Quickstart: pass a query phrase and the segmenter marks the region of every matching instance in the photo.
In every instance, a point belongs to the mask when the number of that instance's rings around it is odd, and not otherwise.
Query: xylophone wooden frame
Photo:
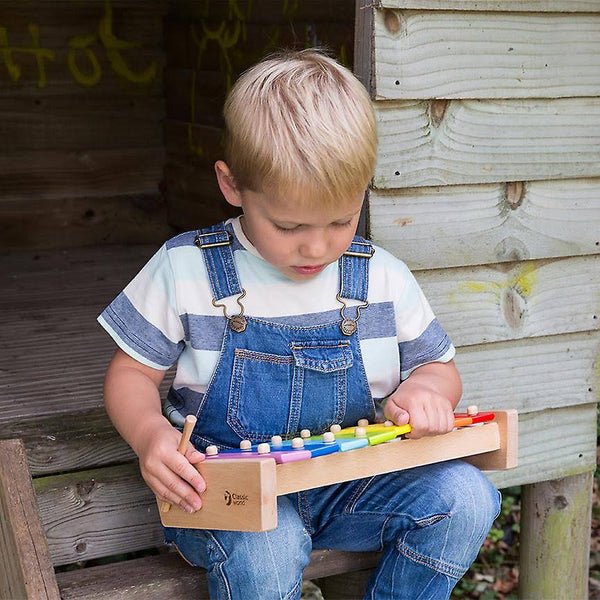
[[[518,416],[515,410],[495,411],[495,420],[484,424],[459,428],[443,435],[418,439],[400,439],[347,452],[331,454],[303,461],[278,464],[271,458],[207,460],[196,466],[208,484],[203,496],[203,507],[191,515],[174,504],[168,511],[159,510],[163,526],[248,531],[263,531],[275,528],[277,524],[277,496],[337,483],[453,459],[463,459],[483,470],[511,469],[517,467],[518,433]]]

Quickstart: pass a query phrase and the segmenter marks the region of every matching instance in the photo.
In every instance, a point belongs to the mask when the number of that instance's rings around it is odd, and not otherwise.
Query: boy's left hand
[[[430,363],[416,369],[395,391],[387,400],[384,410],[385,417],[398,425],[411,424],[411,432],[407,437],[418,438],[446,433],[452,430],[454,426],[454,415],[453,411],[460,398],[462,388],[459,375],[452,361],[448,363]]]

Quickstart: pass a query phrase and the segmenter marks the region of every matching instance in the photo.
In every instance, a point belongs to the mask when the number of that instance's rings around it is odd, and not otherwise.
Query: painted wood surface
[[[54,563],[61,564],[88,559],[106,554],[125,552],[149,547],[161,543],[162,538],[155,499],[138,474],[136,464],[35,479],[35,486],[43,522]],[[595,443],[588,434],[590,429],[595,427],[595,405],[583,406],[544,411],[520,418],[519,465],[515,470],[491,473],[490,478],[503,487],[590,470],[595,463]]]
[[[566,256],[597,254],[600,250],[600,178],[473,185],[444,186],[390,190],[371,190],[369,198],[370,232],[371,239],[405,261],[412,269],[425,269]]]
[[[600,97],[544,100],[533,99],[428,101],[424,100],[383,102],[375,104],[379,136],[379,149],[374,184],[376,188],[390,188],[515,181],[548,180],[600,176]]]
[[[488,11],[507,11],[514,12],[518,11],[545,12],[600,12],[600,7],[596,0],[378,0],[378,6],[384,8],[402,8],[436,10],[440,9],[451,10]]]
[[[522,13],[376,10],[375,15],[375,72],[373,93],[376,99],[451,98],[546,98],[586,96],[599,96],[600,89],[600,14]]]

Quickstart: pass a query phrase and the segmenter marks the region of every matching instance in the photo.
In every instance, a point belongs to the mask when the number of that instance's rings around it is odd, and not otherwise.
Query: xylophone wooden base
[[[484,470],[510,469],[517,466],[518,420],[516,410],[495,411],[495,420],[481,425],[460,428],[443,435],[418,439],[400,439],[348,452],[331,454],[302,461],[277,465],[272,458],[207,460],[197,466],[206,481],[207,489],[203,496],[203,507],[192,515],[174,505],[166,512],[160,512],[162,524],[168,527],[249,531],[265,531],[277,527],[277,496],[308,489],[453,459],[461,458]]]

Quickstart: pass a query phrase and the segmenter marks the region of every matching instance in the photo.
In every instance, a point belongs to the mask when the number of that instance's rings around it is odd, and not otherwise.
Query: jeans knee
[[[461,462],[457,462],[452,474],[451,480],[447,480],[446,489],[439,491],[444,496],[449,507],[449,513],[452,528],[463,532],[464,537],[472,539],[472,543],[480,546],[491,528],[500,511],[501,496],[499,491],[492,485],[484,474],[476,468],[469,464]]]

